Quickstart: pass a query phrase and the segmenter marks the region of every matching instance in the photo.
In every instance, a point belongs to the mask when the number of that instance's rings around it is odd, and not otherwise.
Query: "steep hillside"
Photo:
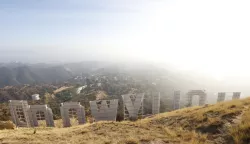
[[[42,127],[34,129],[30,128],[20,128],[12,130],[2,130],[0,134],[0,141],[3,143],[106,143],[104,144],[113,143],[127,143],[125,144],[148,143],[162,144],[169,143],[210,143],[208,144],[216,143],[220,144],[223,143],[227,144],[234,143],[242,144],[250,142],[250,137],[249,133],[250,129],[250,98],[242,100],[237,100],[199,107],[194,107],[182,109],[168,113],[164,113],[148,118],[134,122],[125,121],[121,122],[101,122],[89,124],[89,123],[79,126],[74,126],[70,128],[61,128],[61,121],[56,121],[57,128],[46,128]]]
[[[19,66],[17,67],[0,67],[0,87],[18,85],[27,84],[44,83],[63,82],[71,78],[72,78],[72,74],[68,71],[62,66],[46,67],[37,67],[23,66]]]
[[[13,69],[13,70],[15,74],[16,79],[19,83],[24,84],[33,84],[33,83],[41,81],[41,78],[38,76],[27,67],[23,66],[25,67],[18,67]]]
[[[49,83],[58,82],[62,82],[67,80],[71,78],[71,73],[66,70],[63,66],[55,66],[51,67],[41,67],[37,68],[39,67],[33,68],[35,67],[30,67],[30,68],[34,73],[40,77],[40,81],[39,82]]]
[[[8,85],[16,85],[20,83],[16,80],[16,79],[12,70],[6,67],[0,67],[0,87],[2,87]]]

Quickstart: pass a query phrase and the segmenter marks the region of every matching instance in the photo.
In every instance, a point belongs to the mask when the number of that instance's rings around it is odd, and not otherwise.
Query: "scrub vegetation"
[[[153,116],[134,122],[127,121],[117,122],[107,122],[87,123],[83,125],[77,125],[75,120],[72,120],[74,126],[67,128],[62,128],[62,120],[55,120],[56,128],[49,128],[42,124],[37,128],[18,128],[8,127],[0,132],[0,143],[61,143],[59,144],[67,143],[101,143],[105,144],[114,143],[134,144],[141,143],[145,144],[150,143],[160,144],[171,143],[193,143],[191,144],[200,143],[231,143],[242,144],[250,142],[250,137],[249,133],[250,127],[250,115],[249,117],[250,109],[250,98],[246,98],[246,99],[223,102],[212,105],[199,106],[182,109]]]

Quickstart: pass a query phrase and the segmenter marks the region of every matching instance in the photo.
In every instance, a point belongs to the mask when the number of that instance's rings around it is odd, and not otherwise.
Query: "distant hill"
[[[15,66],[11,65],[0,66],[0,87],[9,86],[19,85],[24,84],[29,84],[44,83],[63,82],[71,78],[72,78],[72,74],[66,69],[62,66],[42,67],[31,66],[25,65],[19,65]]]
[[[41,78],[36,74],[29,69],[29,67],[24,66],[22,67],[18,67],[11,70],[13,71],[15,75],[14,76],[17,81],[21,84],[33,84],[33,83],[41,81]]]
[[[5,67],[0,67],[0,87],[2,87],[8,85],[15,85],[20,84],[16,79],[16,77],[14,71],[12,69]]]
[[[101,68],[104,68],[107,64],[108,63],[91,61],[89,62],[70,63],[66,64],[47,64],[43,63],[33,64],[24,64],[19,62],[5,63],[0,63],[0,87],[18,85],[25,84],[46,83],[53,83],[57,82],[58,83],[66,81],[74,77],[74,76],[78,76],[84,74],[91,74]]]
[[[184,91],[191,89],[209,89],[209,85],[213,85],[215,83],[210,79],[213,82],[208,82],[201,78],[197,78],[186,73],[181,73],[170,68],[163,68],[158,66],[154,64],[140,63],[112,63],[104,62],[88,61],[86,62],[73,63],[59,64],[46,64],[42,63],[34,64],[24,64],[16,62],[14,63],[0,64],[0,87],[15,85],[27,84],[52,83],[59,83],[67,81],[74,82],[74,78],[78,76],[84,76],[81,78],[88,77],[94,75],[119,75],[126,74],[143,83],[156,83],[157,85],[161,83],[163,87],[160,89],[164,90],[169,89],[167,90],[178,89]]]
[[[39,78],[39,82],[47,83],[58,82],[62,82],[67,80],[71,78],[72,78],[72,74],[67,69],[62,66],[55,66],[51,67],[47,67],[43,68],[43,67],[36,68],[32,67],[30,68],[32,72],[33,71]]]
[[[0,131],[1,142],[5,143],[79,143],[114,144],[112,143],[131,144],[135,144],[139,143],[146,144],[165,144],[169,143],[180,144],[244,144],[250,143],[250,137],[249,133],[250,125],[250,119],[249,115],[250,111],[250,98],[247,99],[224,102],[213,105],[197,106],[178,110],[161,114],[133,122],[128,121],[118,122],[106,122],[88,123],[84,125],[69,127],[71,128],[62,128],[62,120],[55,121],[56,128],[43,128],[45,127],[36,128],[36,132],[34,135],[34,128],[20,128],[13,130],[4,130]]]

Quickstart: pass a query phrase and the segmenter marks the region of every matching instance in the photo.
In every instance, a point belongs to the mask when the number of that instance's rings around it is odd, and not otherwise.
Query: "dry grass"
[[[92,124],[87,124],[79,126],[74,126],[70,128],[52,128],[40,127],[36,128],[36,134],[33,134],[35,129],[29,128],[20,128],[12,131],[8,130],[2,130],[0,134],[0,141],[7,143],[67,143],[106,143],[104,144],[113,143],[118,143],[131,144],[156,142],[159,143],[165,143],[169,142],[176,143],[182,143],[183,140],[188,141],[185,143],[194,139],[185,139],[191,135],[187,135],[188,131],[181,130],[176,132],[165,127],[159,126],[157,125],[153,126],[153,125],[149,127],[148,123],[143,121],[133,122],[123,121],[125,122],[100,122]],[[200,139],[200,136],[195,138]],[[196,132],[192,132],[192,134]]]
[[[0,121],[0,130],[7,129],[15,129],[15,124],[14,124],[10,121]]]
[[[245,110],[243,115],[242,115],[240,124],[236,125],[231,127],[229,133],[230,131],[230,135],[232,135],[235,142],[237,144],[250,143],[250,112],[249,103],[245,103]]]
[[[91,124],[89,123],[78,126],[76,120],[72,120],[72,127],[68,128],[62,128],[62,121],[60,120],[55,121],[56,128],[47,128],[43,126],[36,128],[36,134],[33,134],[35,129],[29,128],[22,128],[11,130],[2,130],[0,134],[0,143],[58,143],[62,144],[67,143],[90,143],[97,144],[101,143],[106,144],[114,143],[121,144],[153,143],[157,144],[172,143],[179,143],[183,144],[188,143],[196,144],[203,143],[227,143],[233,140],[234,142],[239,144],[249,142],[250,137],[249,133],[250,127],[250,115],[249,117],[250,110],[248,106],[250,107],[250,98],[242,100],[237,100],[219,103],[215,105],[209,105],[201,107],[196,107],[186,108],[171,112],[160,114],[150,118],[148,118],[134,122],[125,121],[121,122],[100,122]],[[233,124],[233,119],[242,115],[240,124]],[[229,123],[231,127],[226,127],[224,126]]]

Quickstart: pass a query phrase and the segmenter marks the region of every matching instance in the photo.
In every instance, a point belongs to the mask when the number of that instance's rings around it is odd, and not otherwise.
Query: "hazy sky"
[[[164,62],[175,66],[181,69],[187,69],[198,70],[202,72],[210,74],[219,79],[226,75],[248,75],[250,69],[248,65],[250,44],[250,0],[0,0],[0,60],[4,62],[12,61],[16,60],[26,62],[78,61],[89,60],[102,60],[113,61],[128,60]]]

